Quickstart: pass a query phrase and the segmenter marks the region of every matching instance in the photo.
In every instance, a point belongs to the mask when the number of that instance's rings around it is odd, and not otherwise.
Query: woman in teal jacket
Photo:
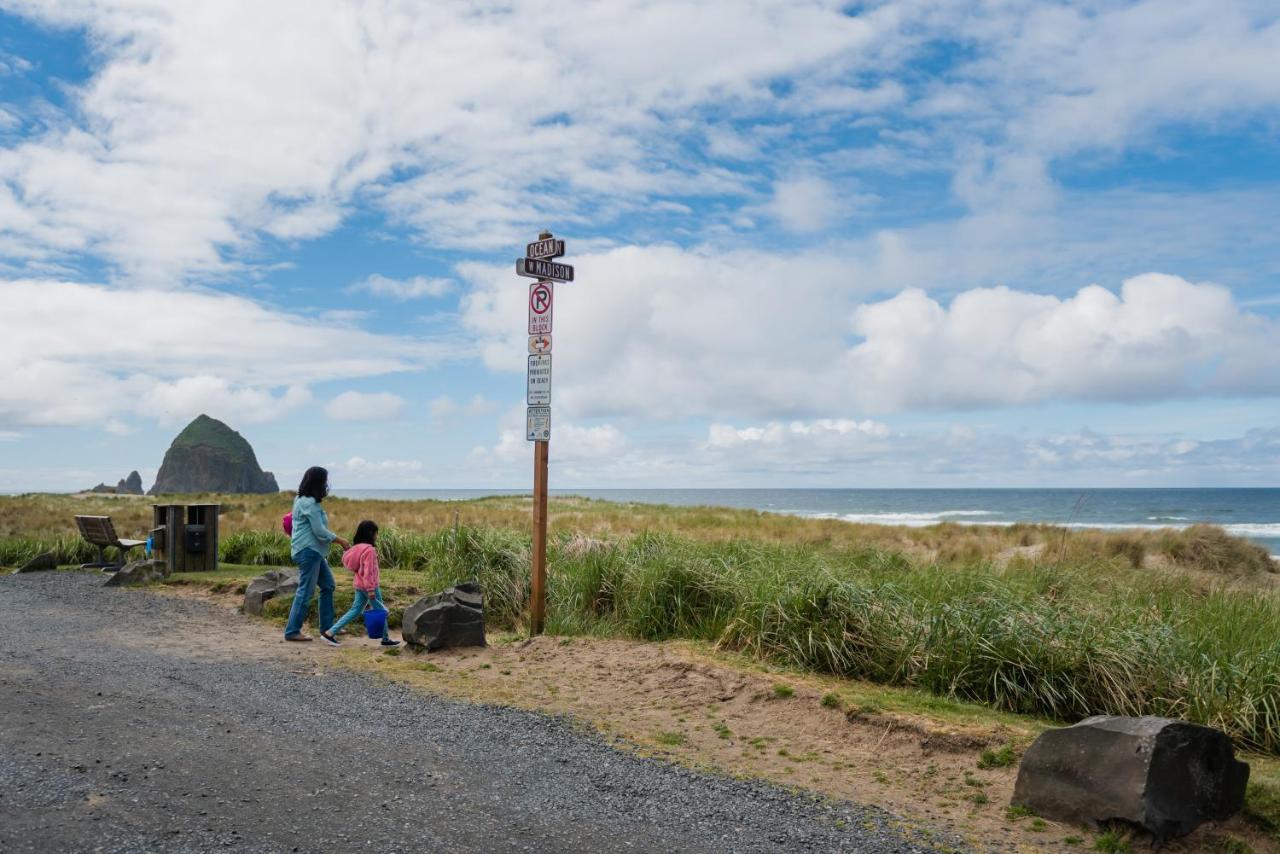
[[[327,469],[316,466],[308,469],[304,474],[298,489],[292,512],[291,552],[293,561],[299,566],[299,583],[285,629],[285,640],[290,641],[311,641],[311,636],[302,633],[302,624],[310,608],[311,596],[319,588],[318,624],[323,637],[334,622],[334,578],[325,558],[331,543],[337,542],[345,551],[350,544],[329,529],[327,515],[321,504],[329,491]]]

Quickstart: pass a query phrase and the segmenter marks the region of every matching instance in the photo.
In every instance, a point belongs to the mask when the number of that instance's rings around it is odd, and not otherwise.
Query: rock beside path
[[[1248,764],[1235,759],[1231,739],[1221,731],[1201,725],[1158,717],[1097,716],[1086,719],[1073,726],[1045,732],[1028,749],[1021,763],[1012,802],[1048,819],[1091,825],[1120,820],[1145,829],[1159,840],[1186,835],[1205,821],[1226,819],[1242,808],[1249,771]]]
[[[137,560],[129,563],[112,574],[106,581],[104,586],[117,587],[144,584],[162,580],[169,575],[167,564],[163,561],[157,560]]]
[[[292,597],[296,592],[299,585],[299,574],[296,570],[273,570],[255,578],[248,585],[244,596],[243,607],[244,613],[261,617],[267,600],[278,597]]]
[[[452,647],[485,646],[483,599],[481,588],[477,583],[467,582],[418,600],[405,611],[402,621],[402,636],[407,643],[424,647],[429,651]]]
[[[26,573],[53,570],[57,568],[57,562],[53,552],[45,552],[35,556],[19,567],[16,571],[18,573]]]

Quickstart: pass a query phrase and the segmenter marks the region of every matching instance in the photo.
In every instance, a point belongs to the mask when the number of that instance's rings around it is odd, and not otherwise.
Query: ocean
[[[1121,529],[1181,528],[1200,522],[1218,524],[1231,533],[1250,539],[1280,557],[1280,488],[1182,488],[1178,489],[590,489],[551,490],[553,496],[573,495],[619,502],[723,506],[867,523],[919,526],[948,522],[967,524],[1008,524],[1016,522],[1042,522],[1078,528]],[[335,494],[353,498],[458,500],[491,495],[528,494],[528,490],[337,490]]]

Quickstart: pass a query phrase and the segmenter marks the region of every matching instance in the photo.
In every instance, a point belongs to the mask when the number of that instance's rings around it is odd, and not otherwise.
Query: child
[[[345,626],[359,617],[367,603],[376,609],[386,610],[379,586],[380,574],[376,548],[377,525],[372,521],[366,520],[359,523],[350,548],[343,554],[343,566],[354,573],[355,596],[351,608],[326,631],[321,633],[322,640],[333,646],[339,645],[336,636]],[[390,639],[385,623],[381,645],[391,647],[400,645],[400,641]]]

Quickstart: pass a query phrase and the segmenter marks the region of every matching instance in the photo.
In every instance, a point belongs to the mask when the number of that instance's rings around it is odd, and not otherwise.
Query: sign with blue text
[[[550,406],[527,406],[527,441],[549,441],[551,413]]]

